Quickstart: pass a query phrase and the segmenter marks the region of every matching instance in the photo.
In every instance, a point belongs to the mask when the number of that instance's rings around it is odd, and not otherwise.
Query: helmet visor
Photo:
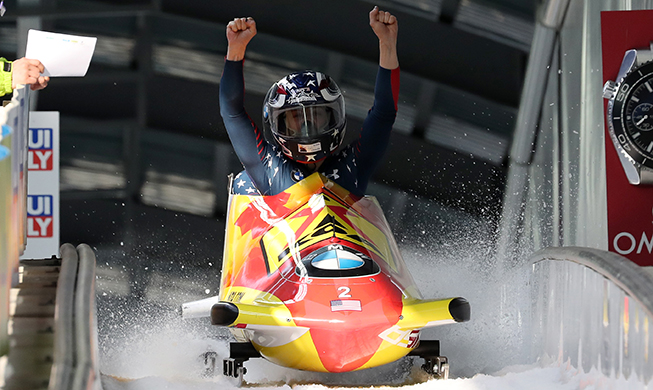
[[[280,135],[293,138],[304,139],[309,139],[317,137],[327,132],[337,124],[337,120],[334,112],[330,107],[322,106],[298,106],[281,112],[273,120],[277,122],[275,127]]]

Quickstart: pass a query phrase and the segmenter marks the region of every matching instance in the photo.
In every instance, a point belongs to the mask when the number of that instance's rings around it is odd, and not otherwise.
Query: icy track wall
[[[533,309],[532,334],[534,357],[544,364],[564,367],[578,375],[586,375],[597,383],[586,383],[600,388],[611,382],[616,388],[647,389],[653,375],[653,363],[649,355],[653,342],[650,337],[649,326],[653,312],[653,278],[632,262],[616,254],[589,248],[566,247],[545,249],[531,256]]]
[[[602,68],[601,15],[602,11],[646,9],[651,7],[650,1],[641,0],[550,0],[543,2],[534,37],[511,151],[497,253],[504,254],[508,268],[530,258],[531,253],[546,247],[608,247],[604,111]],[[551,364],[570,368],[586,378],[597,378],[616,385],[594,384],[596,388],[649,388],[651,374],[649,325],[651,314],[652,282],[639,267],[617,255],[579,248],[539,252],[526,265],[532,268],[529,280],[532,293],[531,324],[528,329],[533,357],[546,365]]]

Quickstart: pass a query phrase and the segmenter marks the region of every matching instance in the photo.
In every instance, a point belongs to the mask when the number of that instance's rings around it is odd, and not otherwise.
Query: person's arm
[[[355,150],[359,175],[359,183],[363,184],[369,179],[383,157],[388,146],[392,128],[396,119],[400,69],[398,67],[392,70],[379,67],[375,86],[374,103],[363,123],[359,139],[355,145]]]
[[[245,110],[244,103],[244,95],[245,87],[242,61],[235,61],[225,60],[224,68],[220,83],[219,97],[220,111],[225,127],[238,158],[252,176],[256,176],[252,170],[262,163],[260,155],[263,151],[263,135]],[[251,178],[257,183],[256,177]]]
[[[262,161],[266,153],[265,148],[267,144],[261,132],[246,112],[244,105],[244,99],[245,87],[243,69],[244,57],[247,45],[256,33],[256,26],[253,18],[237,18],[228,24],[226,31],[228,42],[228,48],[223,72],[220,83],[219,97],[220,105],[220,112],[234,150],[253,182],[263,194],[266,190],[265,170]]]
[[[30,90],[39,90],[45,88],[49,81],[49,77],[43,76],[44,68],[43,64],[39,60],[22,58],[12,62],[2,58],[1,66],[2,64],[1,75],[0,96],[10,93],[20,84],[30,85]]]
[[[355,147],[359,172],[359,183],[365,186],[384,154],[388,146],[391,132],[396,116],[399,93],[399,65],[396,46],[398,30],[398,25],[396,17],[388,12],[380,11],[376,6],[370,13],[370,25],[379,39],[379,67],[376,80],[374,104],[364,121],[360,136]]]

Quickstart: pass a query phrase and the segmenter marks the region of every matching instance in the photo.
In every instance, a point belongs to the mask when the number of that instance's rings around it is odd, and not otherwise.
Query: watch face
[[[630,72],[621,83],[614,99],[611,111],[611,129],[616,142],[621,145],[625,152],[636,161],[643,165],[653,168],[653,61]]]

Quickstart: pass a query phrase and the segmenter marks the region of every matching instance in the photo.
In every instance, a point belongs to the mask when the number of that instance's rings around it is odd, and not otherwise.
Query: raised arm
[[[261,132],[249,116],[245,110],[244,103],[245,88],[243,70],[243,61],[246,48],[249,42],[256,34],[256,24],[252,18],[236,18],[227,25],[226,32],[228,47],[223,73],[221,78],[219,95],[220,111],[224,124],[237,156],[247,171],[250,177],[259,190],[264,191],[266,187],[262,186],[265,182],[265,171],[261,160],[266,154],[265,148],[267,144],[264,140]]]
[[[380,51],[379,66],[375,87],[374,104],[363,124],[359,138],[355,147],[359,172],[359,188],[365,188],[369,179],[383,157],[389,143],[391,131],[396,117],[399,92],[399,76],[400,72],[396,46],[397,40],[398,26],[396,17],[388,12],[380,11],[376,6],[370,13],[370,25],[378,38]]]
[[[392,70],[399,66],[397,47],[398,23],[396,17],[389,12],[381,11],[376,6],[369,14],[370,25],[379,40],[379,65],[384,68]]]

